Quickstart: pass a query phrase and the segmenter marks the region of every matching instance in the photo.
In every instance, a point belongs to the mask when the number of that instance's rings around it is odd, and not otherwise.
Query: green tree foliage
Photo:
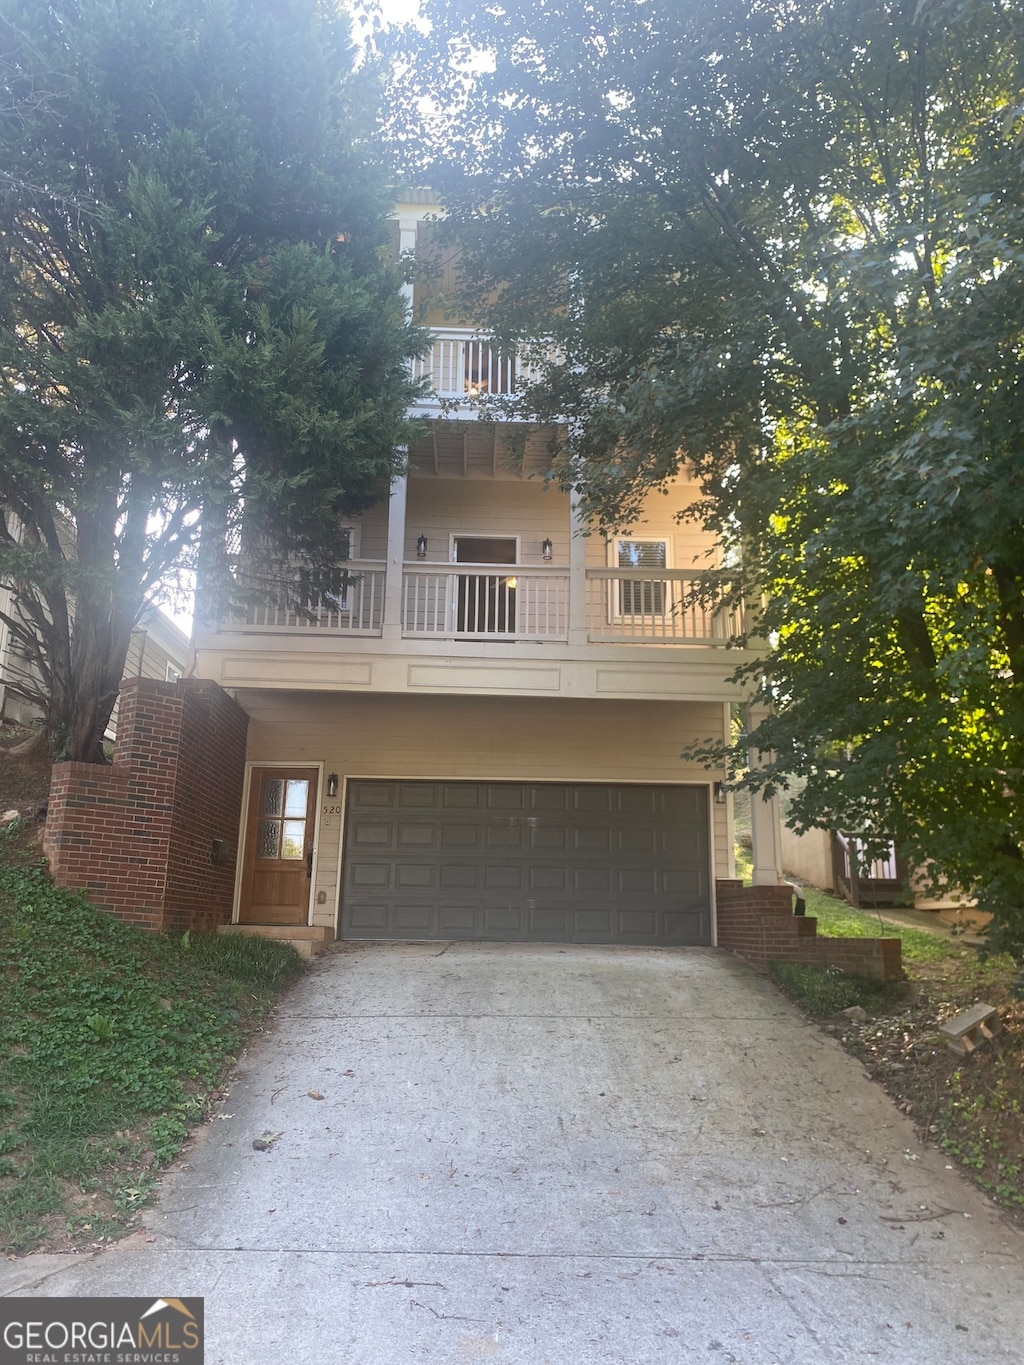
[[[664,482],[685,452],[704,484],[701,514],[742,559],[749,590],[766,596],[755,629],[772,647],[745,680],[774,709],[749,738],[773,760],[745,776],[745,746],[703,752],[756,790],[793,786],[792,822],[897,838],[911,859],[974,894],[998,915],[1005,942],[1024,948],[1021,782],[1024,771],[1024,388],[1020,374],[1024,319],[1024,23],[1019,6],[999,0],[592,0],[536,0],[518,7],[428,0],[429,31],[392,52],[392,140],[407,163],[442,189],[477,298],[497,336],[510,346],[540,336],[541,382],[519,397],[520,411],[568,420],[568,438],[555,466],[607,527],[629,525],[641,490]]]
[[[337,554],[337,514],[356,512],[386,492],[406,433],[407,359],[419,344],[405,317],[400,280],[384,249],[388,196],[367,135],[376,91],[354,68],[348,19],[331,0],[0,0],[0,528],[0,576],[17,594],[8,624],[34,659],[52,756],[98,761],[133,626],[173,571],[194,565],[201,530],[208,577],[223,565],[225,538],[236,534],[243,509],[247,538],[317,563]]]

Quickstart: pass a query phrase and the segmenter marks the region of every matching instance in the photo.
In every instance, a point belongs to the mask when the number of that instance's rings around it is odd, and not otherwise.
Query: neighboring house
[[[322,937],[565,941],[681,945],[714,943],[716,879],[733,877],[731,807],[714,775],[679,757],[687,743],[729,736],[730,706],[743,698],[728,676],[750,655],[724,647],[737,624],[731,608],[691,605],[689,591],[715,561],[709,536],[677,514],[700,493],[684,468],[667,493],[650,495],[642,519],[609,540],[588,530],[573,497],[544,481],[550,433],[476,421],[474,400],[481,391],[509,391],[517,382],[516,363],[427,307],[434,346],[422,366],[435,391],[419,410],[431,423],[386,502],[340,528],[338,572],[294,576],[280,602],[195,630],[194,674],[227,690],[249,717],[234,910],[238,925],[297,928]],[[779,880],[777,809],[759,801],[754,821],[756,882]],[[403,252],[427,240],[436,202],[427,193],[410,195],[396,213],[396,237]]]
[[[124,672],[124,678],[146,677],[173,681],[183,676],[187,669],[190,651],[190,640],[171,620],[154,606],[146,609],[131,637]],[[40,717],[38,708],[21,694],[21,685],[32,686],[36,679],[31,661],[2,618],[3,614],[17,618],[16,595],[10,587],[0,584],[0,720],[30,725]],[[116,706],[107,731],[108,739],[116,734]]]
[[[973,901],[951,888],[943,892],[926,886],[925,879],[897,855],[895,846],[891,844],[887,857],[875,859],[866,868],[858,856],[859,847],[856,839],[838,832],[816,829],[799,834],[787,827],[782,828],[782,863],[787,872],[812,885],[836,893],[855,906],[865,908],[909,906],[922,911],[932,911],[958,918],[966,915],[977,922],[987,921],[988,917],[975,909]]]

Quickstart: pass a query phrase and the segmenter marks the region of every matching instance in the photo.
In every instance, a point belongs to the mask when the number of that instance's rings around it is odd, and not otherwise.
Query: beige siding
[[[722,734],[723,710],[720,704],[547,700],[526,698],[434,697],[412,698],[378,695],[325,696],[242,692],[238,699],[251,716],[247,755],[251,762],[323,763],[325,773],[335,771],[342,777],[453,778],[521,781],[684,782],[707,784],[711,777],[703,768],[681,762],[679,752],[689,741]],[[315,891],[324,901],[315,906],[315,923],[333,925],[337,914],[342,822],[343,789],[336,803],[322,798]],[[728,876],[731,868],[727,808],[712,803],[715,876]]]
[[[520,564],[542,564],[541,543],[546,536],[553,540],[553,564],[568,565],[569,555],[569,499],[560,489],[544,485],[540,480],[467,480],[436,478],[413,478],[409,483],[406,528],[405,559],[416,560],[416,541],[421,534],[428,538],[428,561],[448,562],[450,558],[450,537],[454,534],[520,538]]]
[[[356,558],[366,560],[385,560],[387,553],[388,519],[388,500],[385,499],[364,512],[356,521],[359,527]]]
[[[691,520],[680,521],[678,514],[683,508],[697,500],[700,495],[699,486],[682,473],[665,491],[652,491],[645,499],[642,517],[619,533],[642,539],[667,539],[670,544],[670,567],[674,569],[704,569],[716,567],[719,561],[716,555],[717,540]],[[608,541],[602,536],[594,534],[587,539],[587,564],[591,567],[608,567]]]

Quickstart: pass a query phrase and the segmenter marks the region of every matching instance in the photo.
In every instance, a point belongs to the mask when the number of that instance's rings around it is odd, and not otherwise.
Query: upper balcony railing
[[[431,391],[427,401],[474,403],[484,396],[510,396],[516,392],[523,381],[533,376],[533,371],[520,356],[500,352],[471,328],[431,328],[432,344],[428,353],[412,362],[412,377],[415,381],[428,380]]]
[[[535,567],[439,565],[403,571],[402,630],[404,636],[455,639],[487,638],[567,641],[569,617],[569,574]]]
[[[280,581],[265,601],[248,606],[232,624],[236,628],[271,631],[325,631],[347,635],[381,636],[384,607],[385,566],[381,563],[349,561],[343,565],[321,570],[296,570],[291,578]]]
[[[591,642],[684,644],[693,643],[721,644],[739,634],[744,623],[741,605],[723,600],[721,594],[709,592],[709,576],[700,572],[617,568],[587,568],[587,637]]]
[[[414,640],[569,642],[572,622],[570,572],[545,566],[417,564],[403,566],[400,627],[402,638]],[[588,643],[617,645],[723,645],[742,630],[743,608],[711,592],[708,575],[698,571],[609,568],[587,568],[582,635]],[[247,607],[225,628],[278,633],[326,633],[345,636],[381,636],[384,623],[385,567],[381,562],[352,561],[332,569],[299,572],[279,584],[270,601]]]

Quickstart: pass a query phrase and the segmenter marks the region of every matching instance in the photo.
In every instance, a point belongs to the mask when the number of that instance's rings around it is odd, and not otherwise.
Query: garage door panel
[[[490,935],[508,935],[517,939],[523,937],[523,921],[521,908],[516,906],[490,906],[483,909],[484,931]]]
[[[439,885],[446,890],[456,889],[471,890],[475,891],[481,884],[482,880],[483,868],[475,864],[456,864],[446,863],[441,866]]]
[[[567,907],[549,907],[542,908],[531,907],[527,910],[526,935],[527,939],[552,942],[571,942],[571,916]]]
[[[586,853],[611,851],[613,837],[613,831],[606,826],[581,826],[571,831],[573,846],[577,852]]]
[[[384,889],[390,886],[392,869],[390,863],[368,863],[358,862],[353,865],[351,872],[351,885],[360,890],[372,889],[379,890]]]
[[[482,828],[476,824],[458,823],[453,823],[442,825],[441,832],[441,844],[443,848],[459,847],[464,848],[476,848],[482,845]]]
[[[472,906],[462,906],[447,904],[442,904],[439,909],[438,920],[441,936],[454,937],[476,937],[479,930],[477,910]]]
[[[485,828],[484,846],[490,850],[519,849],[525,847],[526,826],[521,825],[490,825]]]
[[[707,789],[640,786],[434,782],[349,781],[341,926],[342,936],[573,942],[700,944],[711,941]]]
[[[617,788],[615,808],[623,816],[647,818],[664,813],[664,795],[649,788]]]
[[[577,893],[606,895],[611,891],[612,871],[610,867],[586,867],[573,869],[573,890]]]
[[[397,833],[396,844],[399,849],[426,848],[438,847],[439,842],[440,829],[438,825],[425,824],[414,824],[402,822],[396,826]]]
[[[648,826],[622,827],[616,830],[616,847],[621,853],[645,856],[654,858],[666,849],[667,837],[661,837],[660,832]]]
[[[703,915],[702,911],[696,909],[690,912],[667,912],[664,917],[665,929],[666,936],[681,942],[696,943],[702,941],[696,936],[702,931]]]
[[[484,885],[487,890],[523,891],[525,887],[527,869],[523,866],[489,865],[484,870]]]
[[[357,820],[352,827],[352,842],[357,848],[368,847],[391,847],[394,828],[392,825],[377,822],[371,823],[363,820]]]
[[[663,894],[688,898],[704,898],[707,894],[707,881],[702,869],[677,869],[662,873]]]
[[[404,904],[400,903],[394,906],[390,918],[394,931],[401,934],[414,935],[426,934],[434,930],[436,921],[436,910],[432,904]]]
[[[570,870],[564,867],[538,866],[528,868],[529,882],[529,890],[535,894],[554,893],[562,896],[567,890]]]
[[[529,827],[530,835],[530,848],[542,852],[565,852],[569,845],[569,831],[562,824],[538,823]]]
[[[592,935],[598,936],[596,941],[606,941],[612,937],[615,923],[614,912],[609,909],[573,909],[573,924],[574,934],[582,937]]]
[[[640,894],[653,895],[664,889],[661,885],[662,879],[654,868],[639,869],[635,868],[616,869],[616,888],[621,895],[636,895]]]
[[[645,941],[658,934],[658,915],[651,910],[623,910],[618,913],[618,937],[624,941]]]
[[[393,808],[397,797],[395,785],[391,783],[360,782],[354,785],[358,790],[349,793],[349,801],[358,809]]]
[[[356,937],[388,937],[390,906],[388,902],[362,902],[354,898],[346,903],[346,915],[352,935]]]
[[[437,883],[437,869],[435,865],[424,863],[397,863],[394,870],[394,883],[396,890],[425,889],[433,889]]]

